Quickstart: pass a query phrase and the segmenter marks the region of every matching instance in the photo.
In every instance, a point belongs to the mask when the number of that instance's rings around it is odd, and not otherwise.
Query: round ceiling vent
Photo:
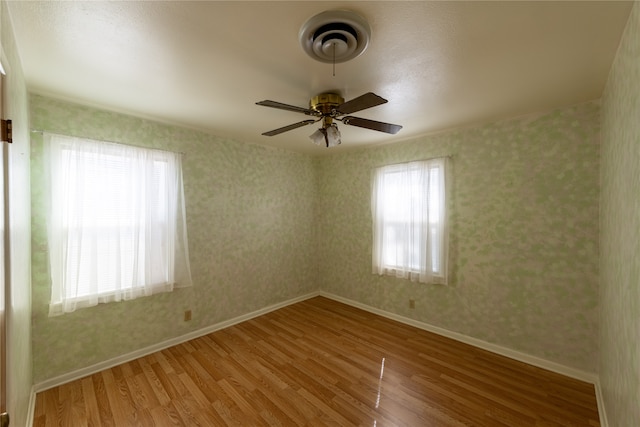
[[[345,10],[334,10],[321,13],[309,19],[301,28],[299,35],[299,39],[302,47],[307,54],[318,61],[328,63],[339,63],[348,61],[360,55],[367,48],[370,38],[371,30],[366,20],[356,13]]]

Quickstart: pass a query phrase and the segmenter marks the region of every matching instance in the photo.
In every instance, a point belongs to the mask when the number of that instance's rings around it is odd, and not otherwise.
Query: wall
[[[598,285],[599,103],[591,102],[542,114],[428,136],[411,141],[376,147],[324,158],[319,161],[320,262],[319,271],[321,289],[371,306],[590,373],[596,372],[598,344]],[[451,282],[449,286],[424,285],[371,273],[372,228],[370,206],[370,177],[372,169],[382,165],[446,155],[452,155],[451,248]],[[409,298],[416,300],[416,309],[409,309]]]
[[[13,121],[14,143],[9,145],[9,203],[11,275],[8,285],[10,296],[6,303],[8,328],[7,341],[7,358],[9,368],[7,374],[7,405],[12,425],[19,426],[26,425],[32,381],[31,321],[30,252],[29,142],[27,96],[25,83],[6,2],[2,1],[0,5],[0,39],[2,47],[2,62],[7,74],[4,83],[5,116]]]
[[[601,269],[600,314],[601,334],[600,379],[609,426],[640,426],[640,204],[638,200],[640,189],[640,6],[637,2],[632,11],[615,60],[611,70],[603,98],[601,169],[602,190],[601,203]]]
[[[47,317],[49,290],[43,204],[42,136],[35,132],[32,137],[33,318],[34,382],[37,383],[273,304],[320,289],[388,311],[591,373],[596,372],[598,346],[599,102],[592,102],[541,114],[423,137],[416,140],[313,159],[307,156],[230,141],[189,130],[37,96],[30,97],[32,128],[185,152],[185,175],[188,223],[194,288],[126,302],[104,305],[53,318]],[[370,172],[378,165],[452,154],[451,285],[429,286],[371,274]],[[194,319],[186,324],[181,318],[185,309],[193,309]],[[408,298],[416,299],[416,310],[408,309]]]
[[[32,127],[40,130],[159,148],[186,153],[183,162],[191,265],[194,287],[131,301],[99,305],[54,318],[47,317],[50,285],[47,267],[46,238],[43,197],[44,185],[42,173],[42,135],[34,132],[32,139],[33,323],[34,379],[35,383],[124,354],[241,315],[317,290],[316,280],[314,210],[316,186],[314,163],[308,156],[226,140],[198,132],[58,101],[39,96],[30,96]],[[192,309],[193,319],[189,322],[182,321],[185,309]]]

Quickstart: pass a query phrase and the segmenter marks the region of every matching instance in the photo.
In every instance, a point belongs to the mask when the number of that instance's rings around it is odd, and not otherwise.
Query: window
[[[191,285],[180,154],[56,135],[45,134],[45,146],[49,181],[47,226],[52,285],[50,315],[56,315],[104,302],[126,300]]]
[[[447,232],[446,209],[445,170],[446,159],[440,158],[430,160],[391,165],[379,168],[374,171],[372,191],[373,241],[373,273],[381,275],[386,274],[421,282],[447,284]]]

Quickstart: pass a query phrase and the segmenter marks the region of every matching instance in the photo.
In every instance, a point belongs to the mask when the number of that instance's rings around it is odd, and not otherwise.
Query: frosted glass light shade
[[[336,146],[341,144],[341,137],[340,133],[336,124],[333,124],[325,128],[321,128],[315,131],[310,137],[313,143],[317,145],[324,145],[327,147],[331,147]]]

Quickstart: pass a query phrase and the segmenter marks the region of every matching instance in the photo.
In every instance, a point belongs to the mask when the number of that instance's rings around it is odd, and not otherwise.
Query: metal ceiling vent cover
[[[352,59],[363,53],[369,43],[371,33],[370,26],[364,18],[354,12],[345,10],[330,10],[311,17],[300,29],[299,38],[303,50],[312,58],[321,62],[330,63],[341,63]]]

